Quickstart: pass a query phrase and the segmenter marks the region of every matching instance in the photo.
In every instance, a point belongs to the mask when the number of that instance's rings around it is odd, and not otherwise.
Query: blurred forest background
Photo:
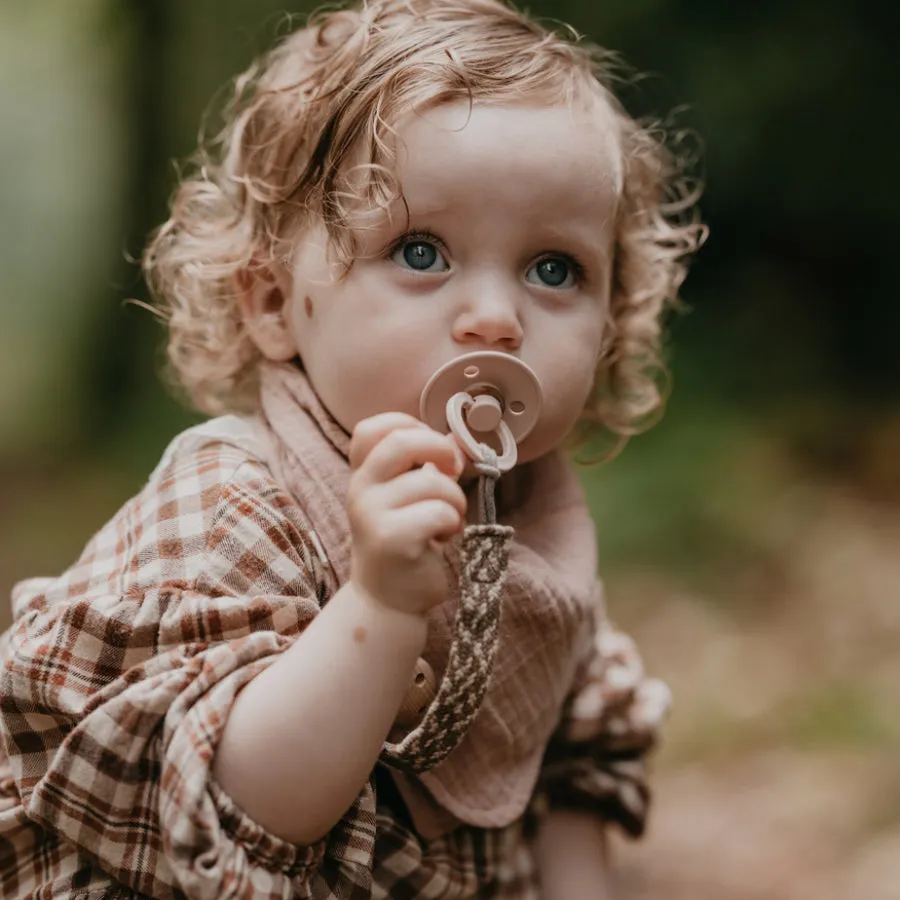
[[[657,763],[657,806],[648,837],[638,845],[617,844],[617,876],[624,898],[779,900],[900,897],[900,299],[900,180],[897,176],[900,6],[895,0],[762,0],[750,4],[702,0],[533,0],[533,12],[561,19],[621,54],[643,76],[624,96],[634,113],[668,116],[703,139],[704,216],[712,233],[684,288],[688,311],[672,318],[669,357],[676,387],[665,420],[609,465],[585,473],[595,510],[612,615],[637,636],[650,669],[670,681],[677,701]],[[164,219],[178,160],[191,153],[208,103],[277,33],[284,0],[44,0],[35,4],[6,1],[0,7],[0,588],[5,599],[16,579],[64,569],[94,530],[140,485],[175,431],[196,419],[159,384],[162,331],[151,315],[123,300],[147,297],[134,264],[148,231]]]

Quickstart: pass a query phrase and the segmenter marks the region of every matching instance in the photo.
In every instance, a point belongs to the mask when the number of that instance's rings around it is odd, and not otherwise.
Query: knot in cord
[[[481,444],[482,460],[472,465],[479,474],[478,496],[479,514],[482,524],[496,524],[495,486],[502,473],[498,466],[498,455],[492,448],[485,444]]]

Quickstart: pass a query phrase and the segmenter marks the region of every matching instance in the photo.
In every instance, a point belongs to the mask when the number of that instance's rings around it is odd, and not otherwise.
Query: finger
[[[401,428],[410,428],[428,429],[427,425],[419,420],[405,413],[397,412],[389,412],[367,418],[359,422],[354,429],[351,440],[349,459],[352,468],[356,469],[360,467],[373,448],[390,433]]]
[[[469,460],[468,454],[460,439],[458,437],[454,432],[450,431],[447,435],[448,440],[450,440],[457,449],[464,463],[468,462]]]
[[[383,483],[414,468],[430,463],[450,477],[456,478],[462,470],[462,462],[458,450],[447,437],[426,427],[422,429],[400,428],[385,436],[371,451],[357,473],[358,480],[368,484]]]
[[[414,549],[421,547],[423,543],[442,542],[449,540],[464,528],[464,519],[453,506],[439,500],[427,500],[412,505],[403,507],[392,512],[390,527],[395,543]]]
[[[373,489],[379,493],[376,502],[391,510],[432,499],[441,500],[452,506],[461,516],[465,516],[467,508],[466,496],[457,482],[441,472],[429,462],[424,467],[404,473]]]
[[[461,467],[460,474],[456,477],[463,483],[470,482],[478,473],[473,467],[472,461],[467,451],[460,440],[454,432],[448,432],[447,437],[456,449],[461,461]]]

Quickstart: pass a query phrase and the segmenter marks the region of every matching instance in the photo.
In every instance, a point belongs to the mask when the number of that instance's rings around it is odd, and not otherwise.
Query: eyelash
[[[385,258],[390,258],[392,254],[405,245],[419,241],[425,241],[435,244],[442,252],[447,253],[447,248],[443,241],[436,235],[428,231],[413,231],[405,234],[389,246],[385,254]],[[536,265],[548,259],[562,259],[571,267],[574,278],[577,284],[583,284],[587,277],[585,265],[576,257],[568,253],[550,253],[542,254],[530,265]]]
[[[442,240],[434,234],[427,231],[413,231],[403,235],[388,247],[384,257],[389,258],[392,254],[405,245],[419,241],[427,242],[435,244],[442,252],[446,252],[446,246]]]

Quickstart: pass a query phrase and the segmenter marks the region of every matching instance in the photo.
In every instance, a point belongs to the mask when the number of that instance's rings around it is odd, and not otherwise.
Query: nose
[[[507,350],[514,350],[520,347],[523,337],[523,331],[518,309],[513,297],[489,289],[469,294],[461,304],[453,325],[453,339],[460,344],[474,344]]]

